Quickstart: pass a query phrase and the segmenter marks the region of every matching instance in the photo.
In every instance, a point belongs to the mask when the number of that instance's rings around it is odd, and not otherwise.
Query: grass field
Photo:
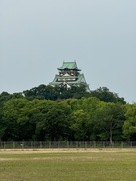
[[[136,149],[107,149],[95,150],[97,149],[79,150],[71,150],[19,150],[14,151],[12,150],[0,150],[0,181],[118,181],[136,181]]]

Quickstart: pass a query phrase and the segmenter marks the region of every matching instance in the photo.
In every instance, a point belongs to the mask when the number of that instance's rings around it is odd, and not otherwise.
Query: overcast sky
[[[107,87],[111,91],[117,93],[120,97],[124,97],[126,101],[131,103],[136,102],[136,20],[136,0],[0,0],[0,93],[6,91],[10,93],[19,92],[39,86],[41,84],[47,84],[52,81],[58,72],[57,68],[61,66],[64,61],[76,61],[78,66],[82,71],[91,90],[94,90],[100,87]]]

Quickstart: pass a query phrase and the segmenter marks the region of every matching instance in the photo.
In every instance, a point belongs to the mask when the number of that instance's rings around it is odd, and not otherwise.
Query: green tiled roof
[[[63,62],[63,63],[62,67],[58,68],[58,70],[70,69],[74,70],[75,69],[79,71],[81,70],[79,69],[78,68],[76,62]]]

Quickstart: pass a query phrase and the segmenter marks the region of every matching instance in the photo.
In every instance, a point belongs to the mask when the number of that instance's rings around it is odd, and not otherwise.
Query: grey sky
[[[63,61],[72,61],[76,60],[78,66],[84,74],[87,82],[90,86],[90,90],[94,90],[101,86],[109,87],[110,91],[118,93],[119,97],[124,97],[127,102],[136,102],[136,82],[135,84],[136,73],[136,0],[0,0],[0,93],[6,91],[10,93],[17,92],[32,88],[41,84],[47,84],[53,80],[55,75],[58,71],[57,68],[61,66]]]

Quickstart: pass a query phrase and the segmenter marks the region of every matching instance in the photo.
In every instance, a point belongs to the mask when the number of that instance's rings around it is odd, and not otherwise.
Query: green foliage
[[[26,109],[27,104],[29,104],[29,102],[24,98],[19,98],[17,99],[12,99],[8,101],[4,104],[3,111],[3,118],[2,122],[5,126],[5,134],[4,134],[2,139],[5,140],[27,140],[31,139],[31,134],[29,134],[30,130],[32,133],[32,125],[30,122],[28,115],[29,109]]]
[[[40,85],[37,87],[35,87],[29,90],[23,91],[23,93],[25,96],[26,97],[30,100],[37,99],[44,100],[42,99],[51,100],[56,100],[58,97],[59,93],[56,88],[53,87],[48,85],[49,86],[44,85]]]
[[[69,119],[70,109],[65,103],[59,103],[52,101],[40,101],[40,104],[39,104],[37,109],[38,111],[35,115],[34,119],[36,123],[36,133],[35,138],[38,140],[63,140],[67,139],[68,135]]]
[[[100,108],[97,109],[95,116],[96,116],[95,118],[97,122],[95,122],[97,126],[96,129],[98,129],[99,133],[100,140],[101,139],[109,140],[111,143],[111,145],[113,140],[122,140],[122,136],[121,138],[122,132],[122,126],[125,119],[124,114],[124,110],[122,105],[115,103],[103,103]],[[118,132],[118,139],[117,136],[117,130]],[[97,128],[99,128],[100,126],[101,130]],[[114,134],[116,137],[116,139],[114,137]],[[115,133],[116,131],[116,135],[115,134],[114,131]]]
[[[71,125],[70,127],[73,138],[73,140],[77,140],[82,141],[88,140],[87,134],[88,130],[89,121],[89,117],[87,113],[82,110],[78,110],[72,113]]]
[[[90,95],[90,93],[86,92],[86,88],[85,85],[82,85],[78,87],[76,86],[70,86],[72,87],[68,89],[68,88],[64,86],[65,87],[58,87],[60,86],[53,87],[49,85],[45,86],[47,85],[41,85],[37,87],[35,87],[29,90],[23,91],[24,96],[29,100],[37,99],[42,100],[46,99],[47,100],[62,100],[66,99],[73,98],[79,99],[83,97],[89,97]]]
[[[115,93],[111,92],[110,92],[108,88],[106,87],[101,87],[96,90],[94,91],[91,91],[91,96],[97,97],[99,100],[106,102],[113,102],[117,103],[117,102],[125,104],[126,102],[125,103],[124,98],[117,97],[119,96]]]
[[[136,104],[132,104],[132,105],[127,104],[126,107],[126,114],[125,112],[126,121],[124,122],[123,131],[125,138],[129,140],[136,140]]]
[[[87,90],[84,85],[78,87],[72,86],[70,90],[64,87],[54,87],[43,85],[39,85],[41,86],[27,90],[22,93],[18,93],[10,94],[6,92],[0,93],[0,139],[5,141],[10,140],[21,141],[26,140],[39,140],[43,141],[48,140],[52,140],[56,141],[61,140],[68,140],[72,141],[76,140],[81,141],[87,141],[94,140],[92,141],[105,140],[116,141],[124,139],[131,140],[136,140],[136,105],[134,104],[130,105],[125,103],[124,99],[119,97],[115,94],[111,92],[106,88],[100,88],[97,90],[90,93],[85,91]]]

